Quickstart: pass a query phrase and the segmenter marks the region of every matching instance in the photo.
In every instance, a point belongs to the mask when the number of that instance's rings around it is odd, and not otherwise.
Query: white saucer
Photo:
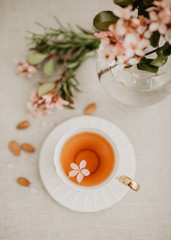
[[[42,147],[40,154],[39,168],[42,181],[46,189],[53,199],[65,207],[72,210],[80,212],[96,212],[108,208],[123,198],[129,189],[115,178],[111,181],[100,188],[94,189],[91,191],[80,191],[69,186],[57,175],[54,164],[53,158],[56,145],[61,137],[69,131],[80,127],[84,127],[97,129],[109,136],[116,146],[118,151],[119,159],[119,165],[117,170],[116,175],[117,176],[125,175],[131,178],[134,178],[135,172],[135,155],[134,150],[128,138],[117,126],[106,120],[101,118],[89,116],[82,116],[80,117],[72,118],[60,124],[56,127],[51,132],[46,139]]]

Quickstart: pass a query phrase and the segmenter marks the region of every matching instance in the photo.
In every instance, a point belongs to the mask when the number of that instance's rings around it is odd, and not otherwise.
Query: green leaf
[[[74,109],[74,107],[70,104],[65,106],[65,107],[69,109]]]
[[[74,103],[71,97],[67,87],[67,83],[65,82],[63,85],[63,90],[65,95],[64,99],[65,99],[70,103],[72,103],[70,104]]]
[[[149,71],[147,72],[157,73],[158,71],[158,67],[152,66],[148,64],[144,63],[139,63],[138,65],[137,63],[137,68],[140,70]]]
[[[47,54],[35,53],[27,56],[27,61],[31,64],[35,65],[41,63],[47,56]]]
[[[162,47],[158,48],[156,52],[158,56],[169,56],[171,53],[171,44],[170,46],[168,42],[166,42]]]
[[[150,38],[150,42],[153,47],[157,47],[159,43],[160,35],[161,34],[157,31],[156,31],[154,32],[153,32],[152,36]]]
[[[50,77],[53,76],[54,70],[55,69],[54,64],[51,58],[47,63],[46,62],[43,68],[44,73],[48,76]]]
[[[101,31],[105,31],[108,30],[109,25],[110,25],[117,22],[118,18],[119,17],[117,17],[110,11],[103,11],[101,12],[95,16],[94,21],[93,19],[93,24],[95,28]]]
[[[153,60],[154,59],[143,57],[140,62],[143,63],[149,63],[150,64]]]
[[[131,5],[136,1],[134,0],[114,0],[114,3],[119,5],[122,6],[126,6]]]
[[[167,56],[159,56],[151,62],[150,65],[154,66],[159,67],[163,66],[167,61],[168,57],[167,59]]]
[[[154,60],[152,59],[148,59],[144,57],[144,59],[143,57],[138,65],[137,63],[137,68],[140,70],[149,71],[147,72],[157,73],[158,71],[158,67],[150,65],[150,63]]]
[[[38,92],[38,96],[41,97],[46,94],[52,91],[55,87],[55,83],[44,83],[46,84],[42,84],[39,88]]]

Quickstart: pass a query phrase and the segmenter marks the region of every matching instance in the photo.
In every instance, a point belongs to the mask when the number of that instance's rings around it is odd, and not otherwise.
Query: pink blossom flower
[[[59,96],[57,98],[53,98],[53,100],[49,103],[51,104],[46,104],[46,108],[49,109],[55,109],[56,108],[58,110],[63,110],[64,106],[70,105],[68,104],[70,103]]]
[[[35,67],[27,62],[19,62],[16,67],[16,71],[19,75],[24,76],[26,76],[30,78],[34,75],[36,71],[37,71]]]
[[[131,18],[130,21],[130,25],[135,29],[136,29],[137,32],[141,35],[145,35],[146,30],[147,32],[148,25],[146,24],[149,24],[150,20],[146,18],[145,17],[140,15],[140,16],[137,17],[139,18]]]
[[[94,36],[100,38],[101,39],[105,39],[109,37],[112,37],[113,36],[111,32],[109,31],[102,31],[98,33],[94,33]]]
[[[144,49],[150,45],[150,41],[147,39],[141,39],[139,35],[137,34],[127,34],[127,35],[124,40],[124,45],[125,49],[128,49],[130,53],[129,56],[129,57],[133,57],[135,55],[140,56],[144,56],[145,54]],[[132,49],[132,53],[131,55],[131,51]]]
[[[125,50],[123,44],[119,42],[118,42],[113,46],[112,51],[115,57],[119,56],[123,54],[124,54]]]
[[[46,104],[50,105],[52,101],[53,95],[52,93],[48,93],[48,94],[42,96],[42,98],[45,102]]]
[[[28,102],[27,107],[30,111],[31,116],[35,117],[39,117],[47,113],[47,114],[50,113],[50,109],[55,109],[62,110],[64,106],[68,105],[69,103],[69,102],[64,100],[61,96],[58,95],[57,97],[52,94],[54,93],[51,92],[47,94],[46,94],[41,97],[38,96],[38,92],[34,91],[31,91],[31,95],[30,96],[31,100],[32,101]]]
[[[111,35],[114,37],[112,38],[116,38],[116,39],[121,37],[125,35],[127,33],[127,29],[125,25],[124,27],[124,21],[123,19],[119,19],[117,22],[117,24],[111,24],[109,27],[109,29],[111,33],[109,36],[109,33],[108,34],[109,37]]]
[[[153,4],[157,6],[162,8],[162,9],[166,8],[167,10],[170,6],[170,2],[167,0],[157,0],[159,1],[154,1]]]
[[[38,101],[38,92],[32,90],[30,94],[31,101],[34,102]]]
[[[123,8],[117,5],[114,5],[114,14],[120,18],[116,23],[109,26],[108,31],[103,31],[94,35],[99,38],[100,38],[101,42],[100,49],[98,50],[98,54],[102,64],[105,65],[103,61],[111,65],[119,65],[118,67],[113,69],[115,71],[123,68],[123,63],[125,66],[132,65],[136,65],[145,54],[145,49],[150,45],[150,41],[147,39],[152,35],[148,30],[149,19],[147,19],[143,16],[135,17],[135,13],[130,6]]]
[[[71,165],[70,165],[73,170],[72,169],[69,173],[69,177],[73,177],[77,176],[77,180],[79,183],[83,180],[84,176],[88,176],[90,175],[90,171],[87,169],[85,169],[85,168],[87,164],[85,160],[82,160],[79,165],[79,166],[75,163],[71,163]]]
[[[134,11],[130,11],[132,10],[132,6],[130,5],[124,8],[123,8],[116,4],[114,4],[114,8],[113,13],[118,17],[122,19],[128,20],[128,18],[129,20],[131,16],[134,16]]]
[[[171,2],[170,2],[166,0],[161,0],[159,1],[155,1],[153,2],[154,6],[149,8],[146,10],[149,14],[150,22],[149,29],[151,32],[158,31],[162,34],[166,36],[167,35],[168,37],[168,33],[167,33],[171,28]]]
[[[38,104],[35,104],[31,102],[28,102],[27,105],[28,110],[30,110],[30,113],[32,117],[39,117],[46,113],[45,108],[43,111],[43,108],[39,107]]]
[[[102,61],[104,61],[110,64],[114,59],[113,47],[109,44],[104,46],[102,41],[101,43],[101,48],[97,51],[100,61],[104,62]]]
[[[149,29],[152,33],[153,32],[158,30],[161,34],[165,34],[167,30],[167,28],[163,20],[159,18],[157,13],[155,11],[151,11],[150,13],[149,11],[149,16],[152,22],[151,23],[149,27]]]
[[[63,99],[62,97],[58,96],[56,103],[56,109],[61,110],[64,108],[62,107],[69,105],[69,102]]]

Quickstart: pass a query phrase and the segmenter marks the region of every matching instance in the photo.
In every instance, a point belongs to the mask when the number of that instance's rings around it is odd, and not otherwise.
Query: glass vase
[[[105,90],[114,98],[121,103],[128,106],[133,107],[143,107],[154,104],[160,101],[168,96],[171,92],[171,57],[169,57],[165,65],[159,68],[158,73],[152,73],[145,71],[137,69],[136,65],[128,68],[124,68],[124,69],[120,71],[116,71],[114,67],[101,60],[97,56],[97,71],[100,83]]]

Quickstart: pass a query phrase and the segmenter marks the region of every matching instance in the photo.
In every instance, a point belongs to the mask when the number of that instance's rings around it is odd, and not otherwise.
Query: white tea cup
[[[119,166],[119,160],[118,151],[116,146],[114,142],[106,134],[99,130],[94,128],[81,127],[79,128],[75,128],[66,133],[59,141],[56,146],[54,156],[54,162],[57,174],[65,183],[71,187],[80,191],[88,191],[103,187],[110,181],[113,181],[113,179],[116,179],[128,187],[135,191],[139,191],[140,185],[132,179],[127,176],[123,175],[119,176],[120,177],[116,176],[117,170]],[[115,166],[112,172],[106,180],[99,184],[91,187],[83,186],[76,184],[69,179],[69,178],[64,172],[61,165],[61,154],[63,147],[68,140],[75,135],[82,133],[86,133],[85,132],[95,133],[101,136],[107,140],[110,144],[112,147],[115,154]]]

